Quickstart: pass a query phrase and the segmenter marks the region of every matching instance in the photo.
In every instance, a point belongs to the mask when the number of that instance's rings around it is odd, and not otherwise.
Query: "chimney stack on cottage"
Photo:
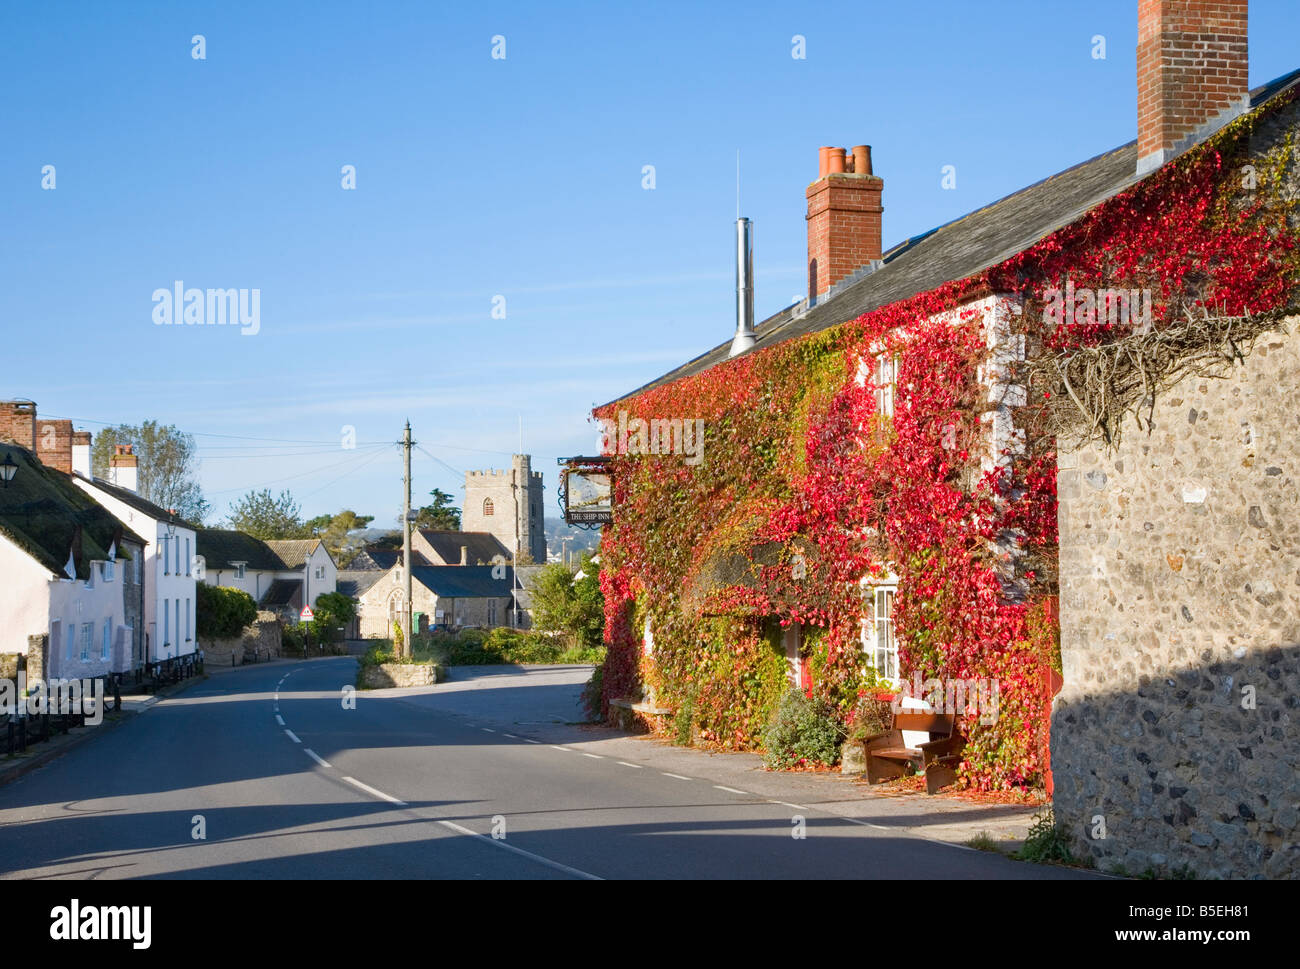
[[[72,435],[72,472],[89,480],[92,476],[91,467],[91,454],[92,436],[90,432],[82,431],[75,431]]]
[[[819,151],[819,177],[807,188],[808,270],[808,300],[812,305],[837,283],[882,257],[882,203],[883,180],[873,174],[870,145],[858,145],[849,150],[838,147],[822,147]]]
[[[1138,112],[1138,173],[1146,173],[1160,166],[1245,111],[1249,104],[1248,83],[1247,0],[1139,0],[1137,63]]]
[[[115,445],[115,452],[110,459],[109,479],[110,483],[135,493],[138,489],[138,459],[133,453],[133,446],[129,444]]]
[[[464,566],[468,566],[468,547],[463,544],[460,548],[460,565]]]

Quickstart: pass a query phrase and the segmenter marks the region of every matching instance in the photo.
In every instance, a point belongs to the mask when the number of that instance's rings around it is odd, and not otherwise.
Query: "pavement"
[[[1098,877],[1087,871],[1019,862],[961,844],[983,831],[1003,838],[1022,834],[1032,810],[925,796],[888,797],[839,775],[767,772],[752,754],[709,754],[580,722],[579,695],[589,667],[460,667],[435,687],[354,692],[355,659],[340,657],[261,664],[217,673],[124,719],[34,770],[0,787],[0,878],[136,878],[962,878],[1069,879]]]

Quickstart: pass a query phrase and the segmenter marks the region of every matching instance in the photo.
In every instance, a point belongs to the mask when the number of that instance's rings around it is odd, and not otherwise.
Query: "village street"
[[[712,755],[574,723],[588,667],[462,668],[436,687],[358,693],[352,710],[342,701],[357,669],[351,657],[258,665],[217,673],[82,743],[58,759],[0,787],[0,856],[6,878],[541,878],[1096,878],[1080,870],[1032,865],[915,835],[925,812],[940,809],[948,822],[995,819],[1000,810],[946,799],[863,797],[838,778],[765,773],[750,756]]]

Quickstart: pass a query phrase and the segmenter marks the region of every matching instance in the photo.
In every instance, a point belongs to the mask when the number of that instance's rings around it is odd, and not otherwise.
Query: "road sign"
[[[300,619],[303,621],[310,621],[314,619],[314,613],[310,606],[304,606],[300,613]]]

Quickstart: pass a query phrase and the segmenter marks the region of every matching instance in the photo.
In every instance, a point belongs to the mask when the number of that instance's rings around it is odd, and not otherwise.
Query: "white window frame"
[[[867,667],[875,671],[878,678],[891,684],[897,683],[901,676],[894,612],[894,608],[898,587],[898,577],[891,576],[880,580],[862,579],[860,585],[863,595],[863,611],[860,641],[864,654]],[[886,611],[886,615],[881,615],[882,605]]]
[[[876,412],[882,418],[894,418],[897,383],[898,357],[883,352],[875,355],[875,362],[872,375],[873,386],[875,390]]]
[[[104,582],[113,582],[115,575],[115,571],[114,562],[110,561],[101,562],[101,577]]]
[[[81,628],[80,651],[80,661],[84,663],[89,662],[90,645],[94,635],[94,623],[83,623]]]
[[[192,565],[193,559],[191,553],[191,540],[187,537],[185,540],[185,554],[186,558],[185,573],[186,577],[192,575]]]
[[[242,580],[246,578],[246,563],[232,563],[234,574],[234,578]]]
[[[101,647],[100,659],[105,661],[110,659],[111,647],[112,621],[111,617],[104,620]]]
[[[191,642],[191,602],[190,598],[185,598],[185,642]]]

